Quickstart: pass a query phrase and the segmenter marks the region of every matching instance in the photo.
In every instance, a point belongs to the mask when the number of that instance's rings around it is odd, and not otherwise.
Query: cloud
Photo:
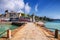
[[[25,4],[24,5],[24,0],[1,0],[0,3],[0,9],[2,10],[6,10],[6,9],[15,11],[19,11],[19,10],[23,9]]]
[[[14,3],[17,7],[18,6],[19,9],[23,9],[25,4],[24,5],[24,0],[15,0],[17,1],[13,0],[16,2]]]
[[[5,10],[3,11],[7,10],[11,11],[15,11],[19,12],[17,11],[24,12],[23,9],[25,8],[26,13],[29,13],[31,8],[27,2],[25,5],[24,0],[0,0],[0,10]]]
[[[30,12],[31,8],[28,3],[26,3],[25,8],[25,12],[28,13]]]
[[[18,13],[25,13],[21,10],[19,10]]]
[[[15,4],[11,2],[8,3],[4,5],[5,9],[14,10],[15,6]]]
[[[37,13],[38,9],[38,4],[36,4],[35,6],[35,10]]]

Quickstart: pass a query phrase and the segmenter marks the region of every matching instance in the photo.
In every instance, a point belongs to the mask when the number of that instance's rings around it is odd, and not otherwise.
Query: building
[[[8,20],[13,21],[18,21],[19,19],[22,15],[21,13],[17,13],[12,11],[10,12],[9,13],[7,9],[5,12],[5,14],[0,14],[0,22],[1,20],[4,21],[10,21]]]
[[[5,11],[6,17],[7,18],[16,18],[21,16],[21,13],[17,13],[12,11],[11,12]]]
[[[14,21],[19,21],[21,19],[22,20],[23,18],[24,22],[25,20],[29,21],[30,18],[27,17],[27,14],[14,12],[13,11],[9,12],[7,9],[5,12],[5,14],[2,14],[0,15],[1,19],[5,20],[9,21],[7,20]],[[22,19],[21,18],[22,16]]]

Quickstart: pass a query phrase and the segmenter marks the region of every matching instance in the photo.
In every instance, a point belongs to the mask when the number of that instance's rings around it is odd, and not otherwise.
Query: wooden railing
[[[49,29],[54,30],[54,35],[55,33],[54,37],[58,39],[58,37],[60,30],[52,28],[46,28]]]
[[[4,36],[2,35],[7,31],[3,31],[5,32],[0,33],[0,37]]]
[[[0,37],[3,37],[3,35],[6,31],[7,33],[7,38],[11,39],[9,38],[11,38],[11,30],[7,29],[9,30],[3,31],[5,32],[0,33]]]

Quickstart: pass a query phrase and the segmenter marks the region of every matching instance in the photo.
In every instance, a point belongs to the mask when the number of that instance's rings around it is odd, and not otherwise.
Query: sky
[[[45,16],[56,19],[60,19],[60,0],[0,0],[0,14],[4,14],[5,12],[5,10],[13,11],[18,12],[20,12],[28,14],[32,14],[33,13],[38,16]]]

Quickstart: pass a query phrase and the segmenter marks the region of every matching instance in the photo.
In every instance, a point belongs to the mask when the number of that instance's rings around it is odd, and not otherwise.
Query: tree
[[[8,10],[5,10],[5,12],[8,12]]]

